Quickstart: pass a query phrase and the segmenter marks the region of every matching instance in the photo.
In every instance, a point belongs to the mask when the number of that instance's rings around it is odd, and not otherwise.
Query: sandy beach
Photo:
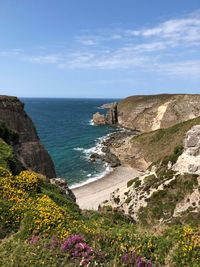
[[[96,210],[98,209],[98,205],[104,201],[104,200],[109,199],[111,193],[118,188],[122,187],[122,186],[126,185],[127,181],[139,175],[138,171],[130,167],[122,166],[116,168],[110,173],[104,177],[100,179],[77,188],[73,189],[73,191],[76,197],[78,205],[83,209],[92,209]]]

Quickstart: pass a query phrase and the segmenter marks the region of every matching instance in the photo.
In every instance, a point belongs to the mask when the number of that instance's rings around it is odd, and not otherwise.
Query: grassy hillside
[[[22,267],[29,266],[107,266],[147,266],[161,266],[168,264],[172,266],[198,266],[199,262],[199,255],[200,247],[198,230],[194,228],[178,225],[155,232],[143,230],[127,217],[116,211],[112,212],[108,209],[101,212],[89,211],[81,211],[75,203],[68,197],[62,194],[56,186],[50,184],[44,177],[32,172],[24,171],[15,177],[8,171],[0,168],[0,266],[7,267],[18,266]]]
[[[140,154],[144,157],[147,162],[156,162],[173,153],[175,147],[183,145],[182,144],[183,140],[186,133],[191,127],[195,125],[200,124],[200,117],[196,118],[188,121],[177,124],[169,128],[164,129],[160,129],[149,133],[145,133],[132,138],[131,143],[132,141],[132,146],[140,150]]]
[[[10,169],[10,163],[13,159],[13,151],[11,146],[10,146],[0,138],[0,166],[6,168],[6,169]]]
[[[23,171],[17,175],[10,172],[10,160],[13,156],[11,141],[0,139],[0,258],[0,267],[11,267],[66,266],[72,267],[85,266],[119,267],[126,266],[148,267],[155,266],[176,266],[183,267],[187,266],[194,267],[200,266],[200,230],[188,222],[188,226],[177,221],[170,226],[161,226],[157,224],[155,228],[147,228],[145,219],[143,225],[135,223],[133,219],[119,212],[108,207],[100,211],[81,211],[74,201],[68,196],[62,193],[58,187],[50,184],[47,178],[36,173],[28,171]],[[200,123],[196,120],[187,124],[181,124],[175,128],[168,129],[164,133],[158,131],[150,134],[136,137],[136,142],[147,149],[152,145],[157,154],[156,161],[163,155],[156,146],[165,143],[167,153],[167,143],[168,137],[173,133],[179,134],[175,143],[179,144],[184,133],[191,123]],[[151,211],[145,210],[141,211],[141,216],[151,217],[154,210],[159,208],[152,202],[150,203]],[[173,198],[167,194],[164,198],[164,204]],[[165,212],[166,205],[162,209]],[[146,182],[151,183],[152,179]]]
[[[160,103],[161,103],[173,97],[173,95],[171,94],[161,94],[159,95],[145,95],[131,96],[124,99],[118,103],[118,108],[119,110],[123,109],[123,111],[130,110],[134,109],[137,105],[144,103],[148,103],[148,101],[160,101]]]

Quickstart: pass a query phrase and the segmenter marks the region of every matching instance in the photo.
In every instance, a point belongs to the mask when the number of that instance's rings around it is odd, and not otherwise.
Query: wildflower
[[[35,244],[41,239],[39,238],[41,237],[37,236],[34,235],[30,237],[28,241],[29,241],[30,244]]]

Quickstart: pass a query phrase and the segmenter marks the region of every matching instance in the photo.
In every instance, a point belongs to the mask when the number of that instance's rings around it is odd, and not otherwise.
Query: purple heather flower
[[[60,245],[60,243],[56,236],[53,236],[51,239],[50,243],[47,245],[47,248],[51,249],[52,250],[53,250],[59,247]]]
[[[63,243],[61,246],[61,250],[64,251],[68,251],[69,255],[73,258],[79,258],[81,259],[80,266],[87,266],[94,258],[94,252],[92,248],[86,243],[84,241],[83,237],[79,235],[72,235],[74,236],[69,236]]]
[[[135,253],[133,252],[129,252],[131,253],[126,253],[126,254],[122,256],[122,261],[124,264],[128,264],[136,262],[135,261]]]
[[[29,241],[30,244],[35,244],[39,241],[40,237],[38,236],[33,235],[33,236],[30,237],[28,241]]]
[[[153,266],[152,262],[148,262],[146,266],[147,267],[153,267]]]
[[[65,251],[70,249],[74,247],[75,245],[76,244],[82,242],[83,242],[83,237],[79,235],[74,235],[70,236],[65,240],[61,246],[61,250]]]

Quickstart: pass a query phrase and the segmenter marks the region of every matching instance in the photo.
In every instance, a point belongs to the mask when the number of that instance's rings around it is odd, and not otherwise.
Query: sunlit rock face
[[[173,95],[163,94],[161,95],[133,96],[126,98],[118,103],[117,108],[117,117],[119,125],[120,125],[126,128],[138,130],[142,132],[148,132],[156,130],[162,128],[167,128],[176,124],[180,122],[186,121],[200,116],[200,95],[191,95],[187,94]]]
[[[176,163],[173,167],[174,170],[179,172],[182,173],[189,173],[196,174],[200,175],[200,125],[196,125],[191,128],[192,129],[187,132],[184,142],[184,151],[180,157],[178,159]]]

